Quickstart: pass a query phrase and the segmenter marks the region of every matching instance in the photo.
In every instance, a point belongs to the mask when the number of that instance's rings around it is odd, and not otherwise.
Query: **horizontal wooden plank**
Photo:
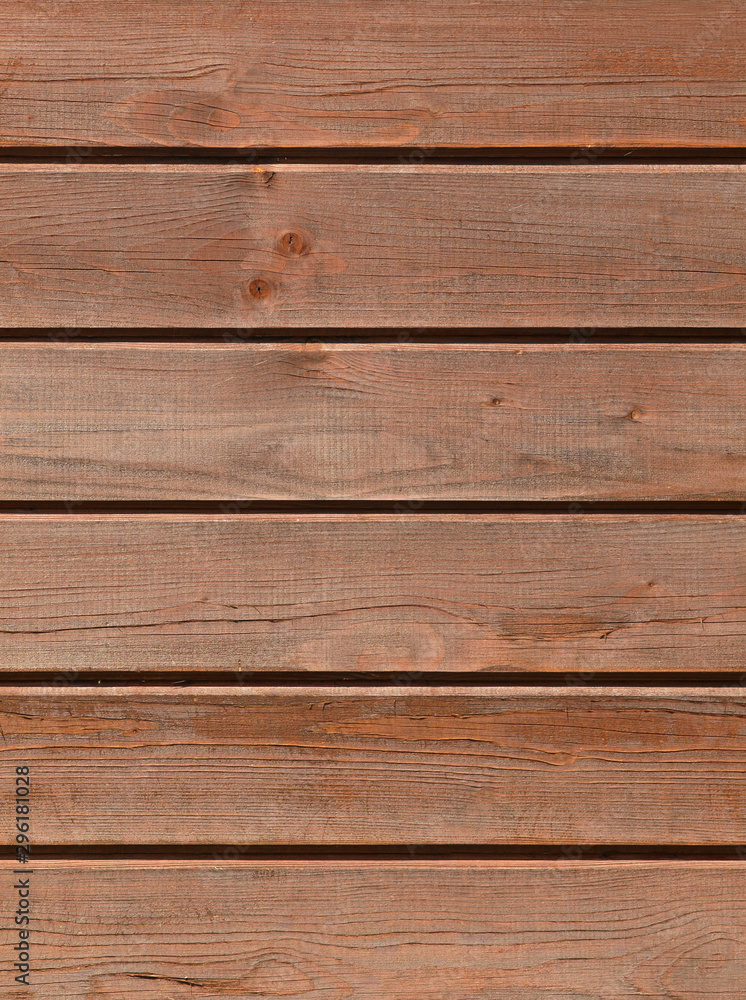
[[[587,145],[718,147],[746,145],[745,59],[746,21],[739,0],[554,0],[537,7],[514,0],[444,0],[423,4],[408,0],[377,0],[374,10],[363,0],[281,0],[215,4],[199,0],[122,0],[105,6],[88,0],[56,5],[62,16],[32,0],[18,0],[6,11],[0,33],[0,63],[4,64],[2,143],[69,147],[69,156],[81,158],[94,145],[254,147],[279,146],[383,147]]]
[[[202,327],[234,330],[240,337],[253,328],[543,327],[643,326],[740,327],[746,324],[746,166],[615,166],[281,165],[251,168],[222,165],[4,165],[0,169],[4,198],[0,208],[0,324],[6,327]]]
[[[0,593],[0,664],[3,669],[52,671],[135,670],[277,671],[285,670],[440,671],[742,671],[746,652],[746,518],[738,516],[568,515],[225,515],[5,515],[0,518],[0,546],[5,560]]]
[[[489,688],[464,691],[457,688],[237,688],[91,688],[5,689],[0,710],[5,765],[30,769],[34,840],[44,845],[207,844],[554,844],[709,845],[746,843],[746,690],[730,689]],[[7,799],[8,820],[0,832],[1,843],[14,844],[13,799]]]
[[[1,399],[0,498],[11,500],[225,499],[324,499],[643,500],[740,499],[746,495],[746,345],[740,344],[463,344],[321,343],[300,344],[0,343]]]
[[[42,1000],[90,1000],[94,997],[140,1000],[203,1000],[281,996],[290,1000],[410,1000],[415,995],[421,1000],[542,1000],[565,997],[611,1000],[632,996],[661,1000],[741,1000],[746,972],[746,868],[742,862],[327,862],[221,862],[35,862],[31,877],[30,985],[6,989],[7,995]],[[7,919],[0,933],[6,957],[18,942],[18,929]],[[1,869],[9,907],[16,876],[5,861]]]

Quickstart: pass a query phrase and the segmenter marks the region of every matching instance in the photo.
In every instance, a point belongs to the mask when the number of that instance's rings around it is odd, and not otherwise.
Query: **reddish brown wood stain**
[[[112,146],[293,147],[401,147],[415,164],[433,148],[502,148],[550,146],[741,147],[746,144],[744,93],[746,34],[739,0],[555,0],[535,6],[515,0],[473,0],[467,5],[455,1],[380,0],[373,7],[360,0],[207,3],[203,0],[121,0],[106,7],[84,0],[51,8],[31,0],[18,0],[7,10],[0,33],[0,59],[5,68],[1,140],[10,145],[66,147]]]
[[[0,826],[2,901],[0,994],[10,1000],[623,1000],[741,1000],[746,979],[745,765],[746,561],[746,497],[746,172],[746,18],[741,0],[376,0],[120,0],[115,4],[14,1],[0,23],[0,542]],[[12,798],[18,770],[29,777],[30,810]],[[29,939],[12,908],[29,899]],[[32,866],[13,854],[29,830]]]
[[[627,500],[740,500],[746,471],[746,344],[627,344],[431,343],[252,342],[233,335],[231,344],[0,343],[0,411],[6,443],[0,454],[0,497],[9,500],[247,500],[328,499],[562,501]]]
[[[417,862],[259,862],[211,859],[207,862],[43,862],[37,865],[37,985],[30,995],[87,1000],[127,996],[145,1000],[263,996],[409,1000],[414,992],[425,1000],[442,1000],[443,996],[559,997],[573,990],[610,1000],[631,990],[640,997],[740,1000],[746,968],[744,902],[746,879],[743,862]],[[62,923],[71,923],[87,948],[71,957],[69,937],[58,932]],[[117,954],[123,940],[129,945],[128,955]]]
[[[418,672],[499,673],[540,670],[571,678],[598,672],[741,671],[746,647],[746,537],[741,516],[561,515],[436,515],[411,513],[382,515],[8,515],[0,517],[0,543],[5,554],[5,617],[0,626],[0,657],[17,670],[80,672],[93,671],[228,671],[242,680],[247,672],[398,671],[416,681]]]
[[[34,798],[34,830],[40,842],[65,845],[170,844],[423,844],[717,844],[738,842],[742,836],[746,783],[741,767],[746,725],[746,696],[742,689],[576,689],[561,680],[558,687],[461,690],[436,687],[296,688],[201,687],[182,691],[167,688],[131,689],[7,690],[0,711],[7,762],[30,762],[38,789]]]
[[[740,327],[746,324],[746,169],[741,165],[681,165],[275,164],[271,168],[217,164],[114,164],[1,165],[4,201],[0,206],[0,321],[7,326],[229,328],[233,329],[370,328],[568,327],[588,332],[600,327]],[[309,232],[309,252],[289,255],[277,245],[290,228]]]

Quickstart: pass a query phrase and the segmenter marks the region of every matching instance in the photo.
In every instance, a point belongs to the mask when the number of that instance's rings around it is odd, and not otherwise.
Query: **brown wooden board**
[[[219,855],[211,862],[36,862],[31,879],[34,918],[30,986],[6,984],[4,995],[15,1000],[207,1000],[282,997],[291,1000],[464,1000],[542,1000],[571,997],[581,1000],[616,1000],[630,996],[661,1000],[741,1000],[746,976],[746,872],[743,862],[359,862],[224,862]],[[7,919],[0,934],[5,957],[18,940],[17,930]],[[17,878],[6,861],[0,868],[9,900]]]
[[[281,165],[259,167],[201,164],[3,165],[0,169],[0,325],[7,327],[97,327],[203,327],[241,332],[257,328],[572,327],[587,335],[598,326],[746,327],[746,168],[739,165],[617,166]]]
[[[5,767],[30,767],[34,841],[44,845],[231,844],[239,845],[536,844],[718,845],[746,843],[746,693],[745,689],[525,688],[271,688],[91,688],[5,689],[0,706]],[[0,814],[8,813],[0,831],[0,843],[14,844],[13,801],[6,797]]]
[[[14,1000],[633,1000],[741,1000],[746,979],[746,417],[746,164],[746,20],[741,0],[432,0],[117,1],[17,0],[0,22],[0,552],[0,742],[7,794],[0,798],[2,996]]]
[[[0,664],[3,670],[62,671],[63,677],[90,670],[247,671],[438,671],[554,671],[570,675],[600,671],[742,671],[746,650],[746,518],[736,515],[551,515],[395,514],[379,515],[3,515],[0,519],[0,546],[5,560],[1,583]]]
[[[3,499],[84,500],[380,499],[583,500],[729,500],[746,498],[746,346],[742,344],[459,344],[323,343],[288,344],[0,343],[0,495]]]
[[[20,1],[7,5],[0,31],[0,64],[3,68],[2,144],[67,147],[70,158],[82,159],[92,146],[333,147],[425,147],[522,147],[562,145],[732,147],[746,145],[745,57],[746,20],[739,0],[559,0],[533,4],[512,0],[414,2],[410,0],[286,0],[208,3],[203,0],[119,0],[116,4]]]

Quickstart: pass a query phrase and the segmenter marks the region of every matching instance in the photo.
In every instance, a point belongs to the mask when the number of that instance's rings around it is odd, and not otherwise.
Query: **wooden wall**
[[[15,2],[0,17],[0,812],[0,993],[12,1000],[615,1000],[742,1000],[746,973],[746,14],[741,0],[379,0]]]

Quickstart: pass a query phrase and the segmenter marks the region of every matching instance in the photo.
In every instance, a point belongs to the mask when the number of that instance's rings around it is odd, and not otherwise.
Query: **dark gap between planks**
[[[71,861],[186,860],[208,860],[227,865],[234,861],[270,860],[369,861],[403,860],[407,862],[449,860],[498,861],[555,861],[694,860],[742,861],[746,853],[740,845],[707,846],[565,845],[412,845],[278,845],[274,846],[222,844],[188,845],[168,845],[46,846],[35,844],[33,849],[35,861],[67,860]],[[9,846],[0,847],[0,860],[12,860],[15,850]]]
[[[81,342],[89,343],[208,344],[238,346],[256,343],[276,343],[283,346],[304,345],[316,341],[343,346],[350,344],[416,346],[420,345],[457,346],[500,344],[530,345],[535,344],[658,344],[701,343],[709,346],[746,342],[746,326],[742,327],[684,328],[523,328],[519,331],[505,328],[479,328],[451,330],[436,328],[399,329],[363,328],[309,328],[290,330],[267,328],[182,329],[174,328],[12,328],[0,329],[0,343],[26,342],[59,345]]]
[[[585,167],[590,163],[619,164],[739,164],[746,161],[746,147],[708,148],[680,146],[670,147],[609,147],[599,143],[585,146],[469,147],[422,146],[368,147],[222,147],[93,147],[78,165],[83,172],[87,164],[106,163],[147,163],[176,164],[185,163],[228,164],[238,167],[274,163],[351,164],[355,165],[384,164],[418,166],[428,162],[463,165],[549,165],[556,164]],[[69,163],[69,147],[14,146],[6,148],[0,154],[0,163]]]
[[[519,672],[488,671],[476,672],[391,671],[381,672],[339,671],[291,671],[279,672],[242,670],[198,671],[175,668],[169,671],[59,671],[17,671],[7,669],[0,673],[0,689],[26,686],[34,688],[105,687],[232,687],[238,690],[284,687],[313,689],[324,686],[369,689],[373,686],[406,688],[464,688],[465,692],[475,688],[547,687],[555,689],[558,695],[569,693],[576,689],[625,687],[634,688],[742,688],[746,698],[746,673],[738,672]]]
[[[642,515],[658,516],[674,514],[705,515],[746,515],[746,492],[742,498],[722,501],[630,501],[626,502],[585,500],[582,496],[560,501],[425,501],[409,497],[375,501],[347,500],[271,501],[237,497],[208,501],[28,501],[20,500],[0,501],[0,515],[65,514],[137,515],[164,514],[224,515],[299,514],[360,514],[405,515],[409,518],[431,514],[564,514],[570,516],[599,514]]]

